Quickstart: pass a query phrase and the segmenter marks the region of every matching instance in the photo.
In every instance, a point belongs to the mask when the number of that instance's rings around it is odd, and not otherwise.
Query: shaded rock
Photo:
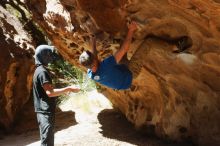
[[[24,105],[28,101],[31,92],[32,82],[32,72],[34,67],[32,53],[33,55],[33,42],[30,35],[24,30],[23,26],[16,17],[11,14],[5,9],[0,5],[0,44],[1,52],[0,63],[1,61],[0,68],[1,68],[0,73],[0,115],[1,116],[0,121],[0,125],[1,129],[9,130],[12,126],[15,119],[17,118],[18,114]]]

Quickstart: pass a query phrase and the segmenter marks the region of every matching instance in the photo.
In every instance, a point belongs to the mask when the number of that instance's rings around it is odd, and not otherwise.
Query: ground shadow
[[[55,127],[54,132],[61,131],[59,130],[65,129],[69,127],[77,124],[75,117],[75,112],[70,111],[66,111],[64,112],[59,109],[57,109],[55,116]],[[20,134],[33,131],[38,131],[38,126],[36,117],[36,113],[31,113],[31,115],[27,116],[26,117],[26,121],[25,118],[21,121],[19,121],[19,122],[16,126],[12,132],[14,133],[12,134]]]
[[[19,116],[15,122],[15,124],[12,131],[10,133],[16,134],[20,134],[31,131],[39,131],[36,117],[36,113],[34,111],[33,102],[30,100],[24,107],[19,115]],[[57,106],[55,116],[55,132],[60,130],[65,129],[76,124],[77,124],[75,117],[75,112],[69,111],[61,111]]]
[[[36,117],[36,113],[34,111],[33,103],[29,102],[24,107],[15,122],[14,127],[13,127],[2,134],[2,136],[0,139],[0,145],[6,141],[7,144],[10,145],[14,145],[16,140],[17,142],[17,145],[26,145],[40,140],[39,130]],[[77,124],[75,117],[75,112],[69,111],[62,111],[58,108],[56,109],[55,120],[55,127],[54,132],[61,131],[59,130],[65,129],[69,127]],[[19,139],[12,137],[17,137],[18,135]],[[15,141],[11,141],[11,139],[15,140]]]
[[[59,112],[56,112],[55,121],[55,132],[58,131],[63,130],[61,129],[65,129],[71,126],[73,126],[77,124],[77,122],[75,118],[75,112],[69,111],[64,111],[66,112],[61,111],[57,111]]]
[[[102,135],[108,138],[115,139],[122,141],[128,142],[139,146],[185,146],[194,146],[193,144],[189,142],[179,143],[165,141],[160,139],[155,136],[144,133],[142,133],[139,131],[135,130],[134,126],[126,119],[124,115],[123,115],[119,112],[113,109],[105,109],[99,113],[98,118],[99,121],[102,126],[101,129],[103,130],[99,133],[102,133]]]

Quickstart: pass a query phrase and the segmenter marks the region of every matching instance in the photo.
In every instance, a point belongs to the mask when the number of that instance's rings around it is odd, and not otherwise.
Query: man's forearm
[[[54,91],[48,91],[46,92],[49,97],[54,97],[59,96],[65,93],[69,92],[69,88],[67,87],[63,88],[55,89],[52,90]]]
[[[44,83],[46,84],[43,84],[43,88],[46,93],[49,97],[54,97],[59,96],[67,92],[79,92],[80,90],[80,88],[75,85],[71,85],[63,88],[59,88],[55,89],[53,88],[52,84],[48,83]]]

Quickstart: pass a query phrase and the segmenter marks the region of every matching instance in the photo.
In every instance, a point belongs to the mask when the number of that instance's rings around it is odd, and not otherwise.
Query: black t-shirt
[[[55,100],[57,100],[53,97],[48,97],[44,89],[43,88],[43,84],[48,83],[52,84],[52,81],[48,71],[45,69],[43,65],[41,65],[36,68],[33,78],[33,92],[34,102],[35,112],[46,113],[53,113],[55,110],[56,104]]]

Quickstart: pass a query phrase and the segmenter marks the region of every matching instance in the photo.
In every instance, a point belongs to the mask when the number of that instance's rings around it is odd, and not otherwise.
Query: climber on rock
[[[131,87],[132,81],[132,74],[131,72],[125,64],[121,64],[119,63],[122,59],[129,49],[132,39],[132,37],[134,33],[137,28],[137,24],[135,22],[131,22],[128,26],[128,30],[127,35],[121,47],[115,54],[108,57],[102,61],[99,61],[97,56],[96,43],[96,39],[94,36],[90,38],[91,40],[92,48],[91,52],[87,50],[82,53],[79,58],[79,62],[84,66],[88,68],[88,72],[87,73],[89,77],[90,78],[99,83],[105,86],[112,88],[112,89],[121,90],[129,89]]]

